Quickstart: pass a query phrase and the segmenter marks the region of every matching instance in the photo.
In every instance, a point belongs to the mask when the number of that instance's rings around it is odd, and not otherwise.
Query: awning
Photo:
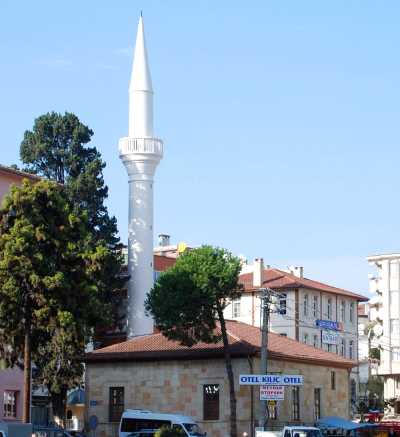
[[[365,428],[376,427],[376,424],[366,423],[358,423],[347,420],[343,418],[334,416],[320,418],[316,425],[320,428],[332,428],[345,430],[347,431],[360,429]]]

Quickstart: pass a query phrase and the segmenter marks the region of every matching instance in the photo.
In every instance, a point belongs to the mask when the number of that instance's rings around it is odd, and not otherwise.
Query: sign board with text
[[[337,333],[329,331],[322,331],[322,343],[324,344],[337,345],[338,343],[338,339],[339,337]]]
[[[343,330],[343,326],[342,323],[334,321],[328,320],[316,320],[315,322],[317,327],[321,328],[322,329],[337,331],[341,331]]]
[[[274,374],[258,375],[249,374],[245,375],[239,375],[239,385],[282,385],[284,386],[289,385],[293,385],[298,386],[303,385],[303,375],[278,375]]]
[[[260,400],[263,401],[271,401],[284,400],[284,386],[275,386],[264,385],[260,386]]]

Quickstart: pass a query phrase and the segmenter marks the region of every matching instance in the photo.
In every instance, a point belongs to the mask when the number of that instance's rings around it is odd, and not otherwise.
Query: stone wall
[[[229,434],[229,391],[224,360],[193,360],[188,361],[138,362],[112,363],[88,363],[86,368],[87,418],[95,414],[99,420],[99,426],[96,433],[97,437],[118,437],[118,424],[109,424],[109,387],[125,387],[124,408],[145,409],[162,412],[177,413],[192,416],[210,436],[221,437]],[[347,369],[332,369],[327,367],[279,361],[270,361],[269,366],[270,372],[278,372],[288,374],[300,374],[304,376],[304,385],[300,390],[300,411],[301,423],[313,424],[314,420],[314,388],[321,388],[321,416],[339,416],[347,418],[349,409],[349,378]],[[238,429],[241,436],[246,431],[250,436],[252,407],[251,398],[251,391],[253,391],[253,412],[256,420],[258,411],[259,387],[238,386],[238,375],[251,373],[248,359],[233,359],[237,399]],[[220,419],[216,421],[203,421],[203,384],[220,384]],[[270,421],[270,425],[277,427],[290,422],[292,416],[291,387],[285,387],[285,400],[280,402],[277,421]],[[336,389],[331,390],[331,371],[335,371]],[[259,359],[253,361],[254,373],[258,373]]]

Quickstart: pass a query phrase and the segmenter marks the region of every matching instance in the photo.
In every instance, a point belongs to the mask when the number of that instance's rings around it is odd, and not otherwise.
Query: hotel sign
[[[322,343],[324,344],[337,345],[339,336],[338,334],[330,331],[322,331]]]
[[[250,375],[240,375],[239,380],[239,385],[266,385],[273,386],[277,385],[281,386],[292,385],[298,386],[303,385],[303,375],[277,375],[273,374],[259,375],[248,374]]]
[[[327,320],[316,320],[316,326],[323,329],[327,330],[342,331],[343,329],[342,324],[339,322]]]

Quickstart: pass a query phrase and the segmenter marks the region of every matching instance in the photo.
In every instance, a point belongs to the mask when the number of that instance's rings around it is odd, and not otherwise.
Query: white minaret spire
[[[153,319],[145,316],[144,301],[153,284],[153,179],[156,168],[163,155],[163,142],[153,136],[153,91],[144,34],[143,19],[141,15],[139,20],[131,79],[129,87],[129,136],[119,139],[119,151],[120,157],[127,170],[129,181],[128,265],[128,272],[130,276],[128,288],[128,303],[127,314],[128,328],[127,332],[128,338],[153,332]]]

